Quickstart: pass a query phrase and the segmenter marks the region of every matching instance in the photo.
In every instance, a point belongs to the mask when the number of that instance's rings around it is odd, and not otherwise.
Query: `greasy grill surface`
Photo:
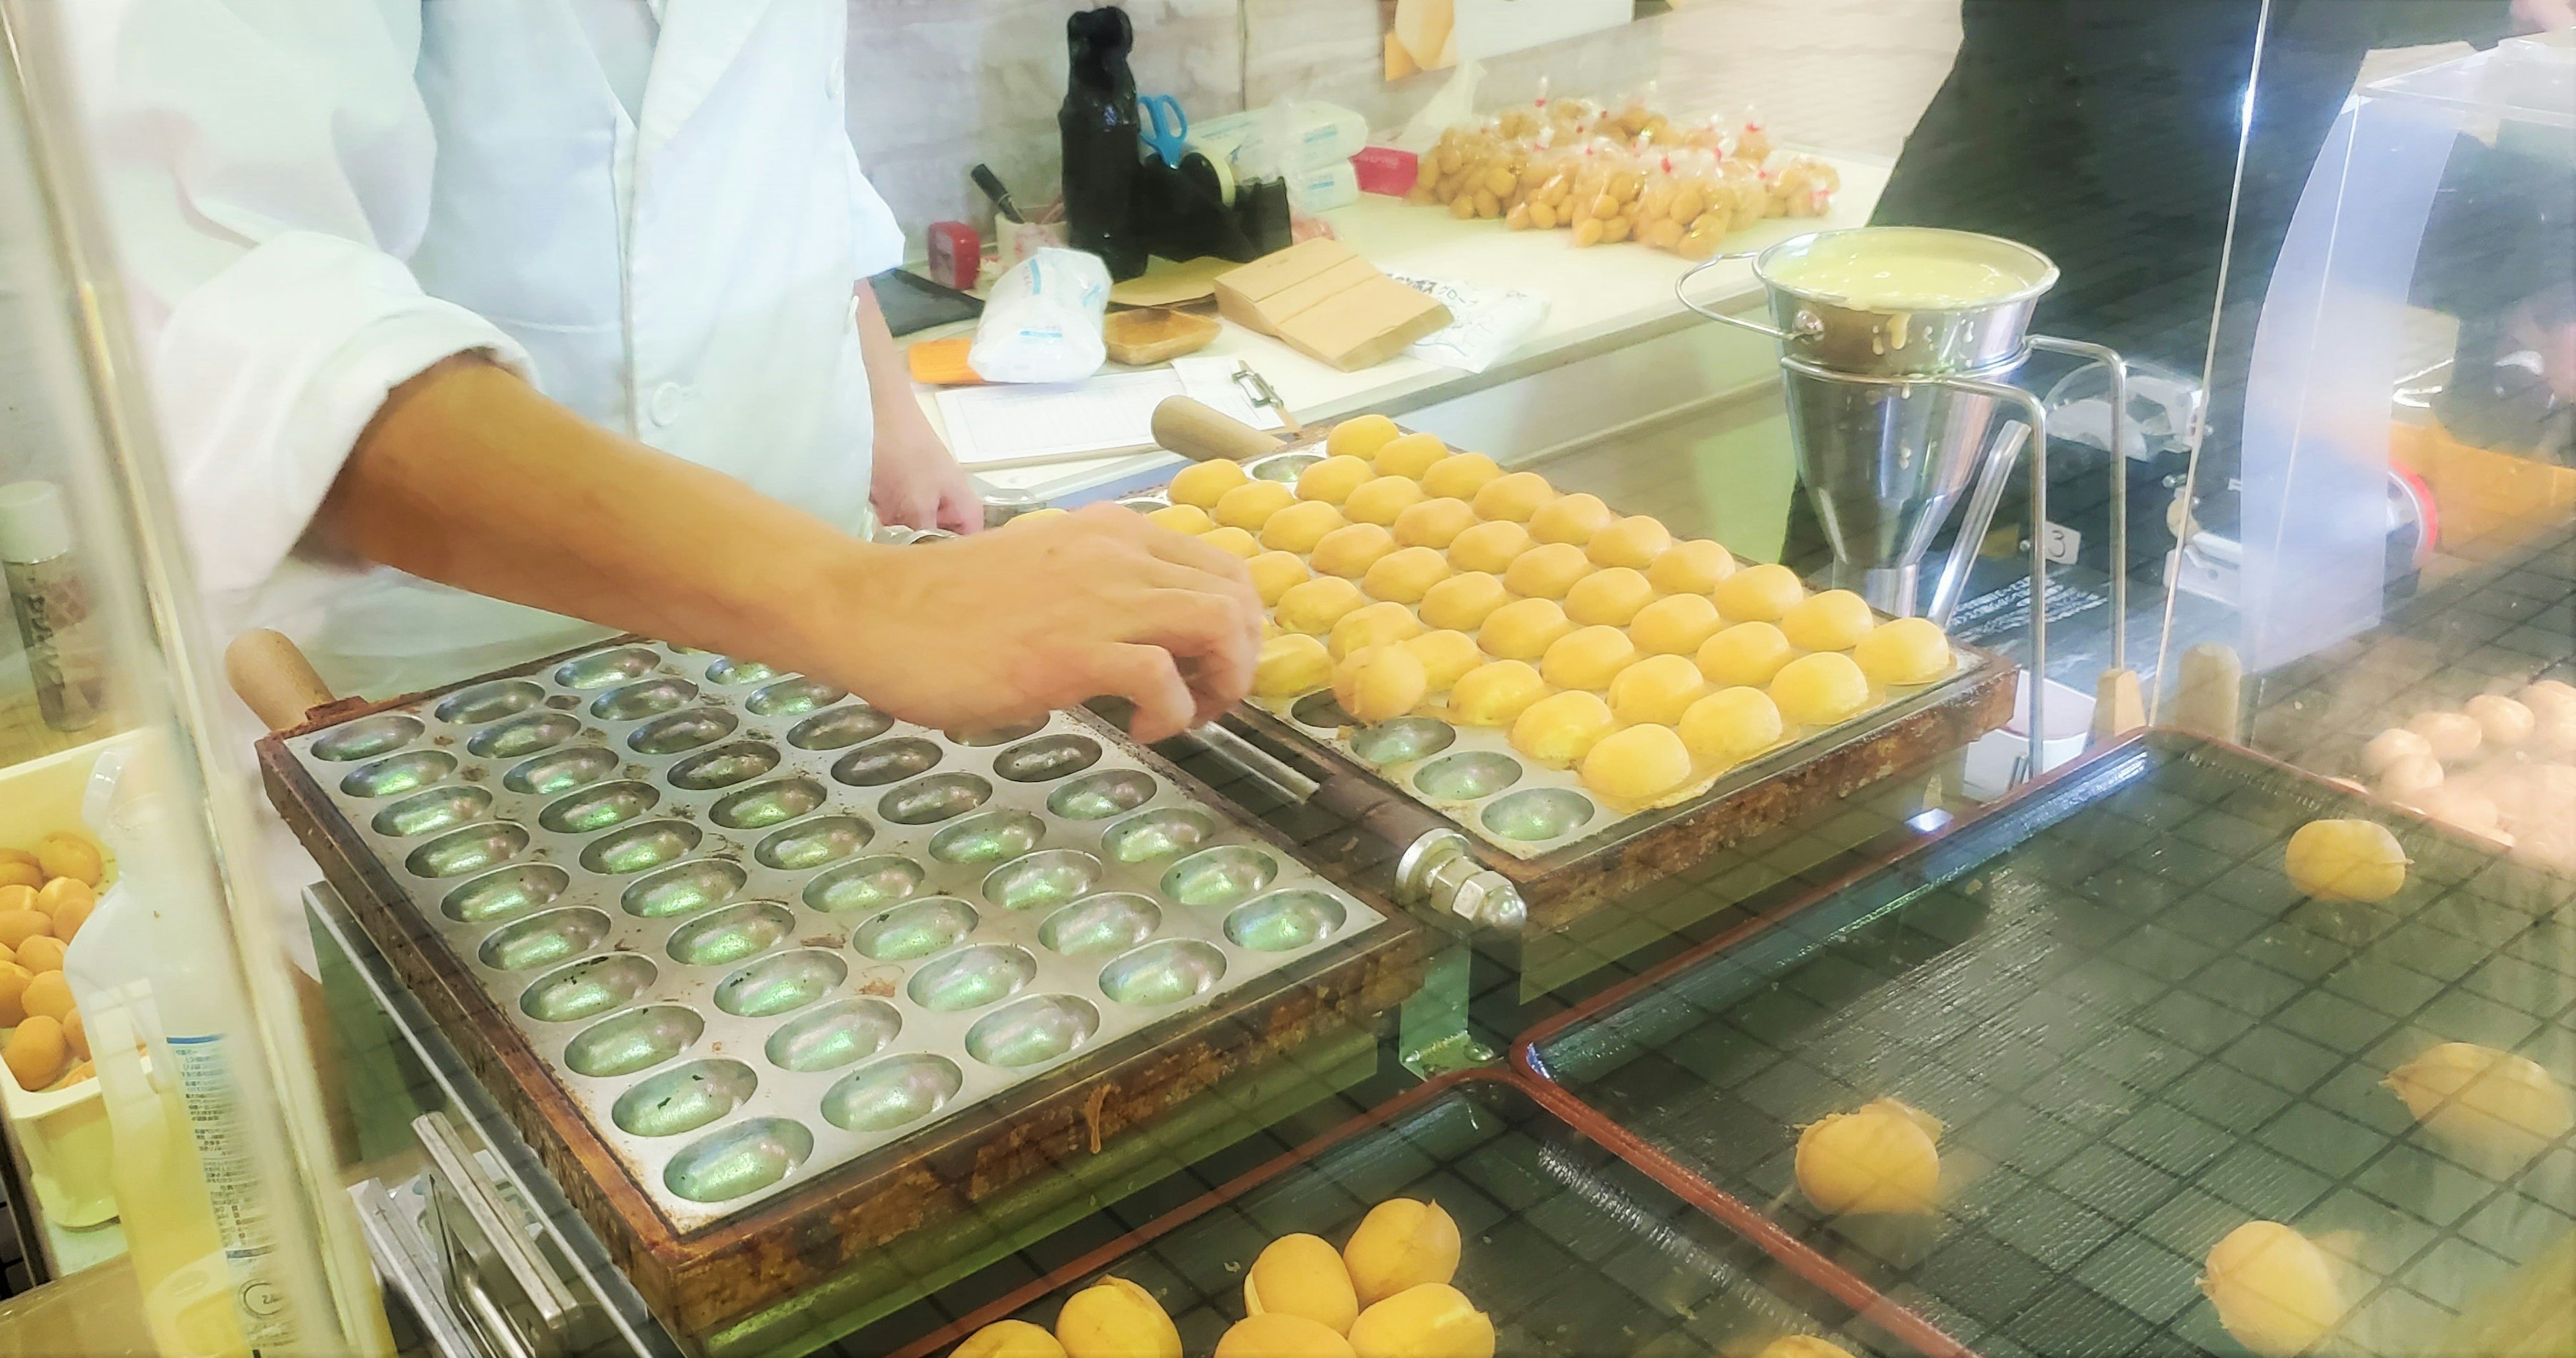
[[[2342,1255],[2343,1348],[2385,1354],[2437,1351],[2462,1314],[2576,1228],[2576,1150],[2564,1136],[2527,1161],[2473,1153],[2420,1127],[2382,1079],[2437,1042],[2472,1042],[2520,1053],[2568,1082],[2576,1067],[2576,887],[2234,749],[2159,733],[2126,746],[1758,932],[1540,1032],[1523,1057],[1597,1110],[1984,1354],[2240,1353],[2195,1285],[2211,1245],[2249,1219],[2281,1220]],[[1942,1205],[1930,1218],[1825,1218],[1794,1187],[1793,1152],[1802,1125],[1889,1094],[1942,1118]],[[2404,891],[2378,906],[2306,900],[2282,874],[2283,841],[2318,816],[2373,816],[2394,829],[2416,862]]]

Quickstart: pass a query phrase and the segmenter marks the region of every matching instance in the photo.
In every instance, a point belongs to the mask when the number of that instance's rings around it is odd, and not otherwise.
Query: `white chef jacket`
[[[445,356],[480,349],[510,364],[580,415],[855,527],[865,515],[872,434],[868,389],[850,306],[853,283],[900,261],[901,233],[857,165],[843,112],[846,0],[633,0],[659,17],[637,114],[622,104],[573,0],[79,0],[61,8],[194,561],[218,629],[276,625],[302,643],[337,689],[381,695],[467,675],[579,641],[578,624],[401,576],[310,559],[296,545],[352,444],[393,386]]]

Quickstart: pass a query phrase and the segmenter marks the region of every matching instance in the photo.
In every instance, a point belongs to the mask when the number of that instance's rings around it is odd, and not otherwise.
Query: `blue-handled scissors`
[[[1147,117],[1151,130],[1140,134],[1168,166],[1177,169],[1188,149],[1189,119],[1174,97],[1167,95],[1148,95],[1139,98],[1139,108]]]

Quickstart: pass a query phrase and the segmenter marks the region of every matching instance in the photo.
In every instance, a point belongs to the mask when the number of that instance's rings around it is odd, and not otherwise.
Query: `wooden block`
[[[1356,371],[1389,359],[1409,344],[1448,325],[1453,318],[1447,308],[1421,292],[1381,275],[1293,318],[1281,331],[1280,338],[1300,351],[1342,371]]]

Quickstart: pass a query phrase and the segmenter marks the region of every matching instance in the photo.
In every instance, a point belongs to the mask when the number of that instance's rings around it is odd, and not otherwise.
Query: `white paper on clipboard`
[[[968,468],[993,470],[1154,448],[1151,422],[1154,409],[1169,396],[1187,395],[1257,429],[1284,429],[1276,410],[1255,407],[1234,380],[1238,359],[1183,358],[1165,368],[1097,376],[1078,383],[977,386],[941,389],[936,395],[951,451]]]

